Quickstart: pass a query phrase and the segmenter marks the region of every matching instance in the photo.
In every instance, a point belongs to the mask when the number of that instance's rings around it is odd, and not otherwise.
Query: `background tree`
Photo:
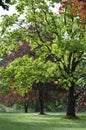
[[[79,100],[78,98],[77,108],[77,112],[82,111],[86,109],[86,90],[84,90],[81,94]]]
[[[2,93],[0,95],[0,101],[3,105],[8,106],[9,106],[9,107],[14,105],[15,104],[20,105],[24,107],[24,112],[27,113],[28,111],[28,106],[30,109],[31,105],[29,104],[35,104],[36,101],[38,97],[38,95],[37,91],[32,89],[30,90],[24,95],[23,96],[16,91],[16,89],[10,89],[10,91],[9,89],[7,93],[6,90],[2,91],[1,89]]]
[[[70,0],[63,0],[61,4],[63,5],[60,7],[60,11],[61,13],[63,9],[66,8],[70,7],[70,14],[73,16],[79,16],[81,21],[84,23],[82,24],[86,24],[86,1],[84,0],[72,0],[74,1]]]
[[[1,97],[1,102],[5,104],[6,105],[10,103],[11,105],[15,103],[19,103],[23,105],[26,113],[28,112],[28,107],[30,98],[29,97],[29,92],[28,92],[23,96],[16,92],[12,86],[9,91],[9,93],[8,91],[6,95],[5,91],[7,91],[3,89],[5,94],[2,94]],[[5,69],[7,65],[14,60],[15,60],[15,58],[21,57],[25,55],[26,54],[30,56],[34,55],[33,54],[33,53],[30,48],[29,44],[27,42],[23,41],[23,45],[19,46],[20,47],[16,50],[13,50],[9,53],[5,55],[4,56],[1,61],[3,67],[4,65]],[[13,83],[13,81],[12,81],[10,85],[14,84]]]
[[[22,45],[19,46],[17,50],[11,50],[10,52],[3,56],[5,57],[2,58],[2,62],[1,60],[3,66],[5,67],[11,62],[15,60],[15,58],[23,57],[23,56],[27,54],[29,56],[34,56],[34,52],[32,52],[28,42],[24,41]]]
[[[2,72],[1,70],[2,75],[1,73],[1,80],[2,84],[4,83],[9,86],[13,86],[11,87],[16,88],[17,93],[19,93],[21,95],[26,97],[27,100],[27,97],[28,93],[27,93],[31,87],[32,87],[34,82],[38,85],[41,82],[42,85],[40,85],[38,90],[39,92],[39,98],[41,110],[40,108],[40,114],[41,114],[45,113],[43,111],[43,102],[44,92],[43,94],[44,88],[43,89],[44,85],[44,82],[50,82],[54,77],[54,73],[56,72],[56,68],[54,63],[50,62],[49,61],[45,63],[39,59],[37,59],[29,58],[28,56],[24,56],[21,58],[22,57],[18,58],[17,58],[4,69],[4,67]],[[48,75],[48,71],[51,70],[51,71]],[[37,82],[39,83],[36,83]]]

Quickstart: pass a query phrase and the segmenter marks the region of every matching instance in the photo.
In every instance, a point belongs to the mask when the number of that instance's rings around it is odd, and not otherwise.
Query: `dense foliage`
[[[16,58],[12,63],[8,64],[6,68],[1,68],[1,83],[9,84],[10,87],[12,81],[14,83],[12,84],[21,94],[25,94],[28,90],[28,89],[32,87],[34,82],[39,84],[43,84],[42,88],[40,85],[41,91],[47,81],[48,83],[52,81],[57,84],[64,87],[68,92],[68,99],[67,116],[75,116],[75,106],[76,100],[84,87],[86,87],[85,85],[80,85],[80,82],[82,82],[84,76],[83,71],[81,71],[85,62],[86,50],[86,39],[85,16],[83,16],[82,11],[85,10],[85,6],[86,2],[85,1],[81,2],[77,0],[73,2],[69,1],[62,1],[61,7],[60,8],[57,12],[57,13],[54,13],[50,7],[54,5],[56,1],[49,1],[49,3],[48,3],[44,0],[28,0],[30,1],[24,0],[19,0],[17,6],[16,4],[16,9],[18,13],[11,16],[3,16],[1,26],[1,46],[0,44],[1,58],[2,58],[7,54],[11,53],[13,49],[15,52],[21,44],[25,41],[29,42],[30,48],[31,46],[31,51],[34,52],[34,56],[31,57],[27,55],[19,58]],[[13,29],[11,28],[16,25],[18,26]],[[81,9],[78,9],[79,5],[81,5]],[[58,11],[62,11],[61,12],[58,14]],[[61,1],[58,0],[57,2],[61,2]],[[81,11],[81,14],[78,13]],[[22,18],[19,16],[23,16]]]

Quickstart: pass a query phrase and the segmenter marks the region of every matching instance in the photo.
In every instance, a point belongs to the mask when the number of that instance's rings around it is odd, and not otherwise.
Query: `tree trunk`
[[[44,94],[42,89],[43,88],[39,89],[39,102],[40,114],[44,114]]]
[[[75,111],[75,101],[74,90],[74,86],[73,86],[69,88],[68,100],[67,113],[66,115],[70,117],[75,117],[76,116]]]
[[[24,109],[25,113],[28,113],[28,103],[26,101],[24,104]]]

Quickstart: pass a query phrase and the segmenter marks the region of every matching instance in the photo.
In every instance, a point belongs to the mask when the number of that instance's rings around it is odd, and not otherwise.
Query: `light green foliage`
[[[19,93],[24,94],[31,88],[34,82],[43,82],[41,83],[50,82],[52,80],[54,80],[55,76],[59,76],[57,74],[57,68],[56,64],[51,62],[51,61],[46,62],[44,61],[40,58],[36,59],[32,58],[30,58],[26,55],[21,58],[17,58],[6,67],[6,69],[2,68],[4,69],[1,68],[1,77],[2,81],[1,79],[2,84],[4,83],[8,83],[10,87],[11,83],[12,83],[12,87],[16,88],[16,89]]]
[[[78,75],[79,65],[83,58],[86,52],[86,32],[85,27],[84,29],[81,22],[80,22],[78,17],[76,18],[72,18],[68,13],[69,9],[60,16],[57,15],[59,14],[54,14],[53,12],[49,10],[49,7],[45,1],[46,0],[18,0],[18,3],[16,7],[18,13],[9,17],[8,16],[4,17],[3,21],[1,24],[1,32],[2,36],[0,48],[1,54],[1,56],[8,52],[14,48],[18,48],[17,47],[18,44],[15,43],[20,43],[24,40],[29,41],[32,50],[35,50],[36,56],[36,61],[32,58],[26,58],[26,56],[22,58],[19,58],[7,67],[8,71],[7,72],[10,76],[9,72],[12,73],[11,76],[15,76],[16,84],[18,86],[23,86],[26,88],[30,86],[33,82],[35,79],[38,83],[40,81],[44,82],[52,80],[54,77],[58,78],[58,82],[68,88],[71,87],[73,81],[75,85],[79,77]],[[19,29],[16,29],[10,33],[11,32],[7,29],[11,26],[15,24],[15,21],[18,21]],[[19,16],[23,13],[25,17],[23,19],[24,23],[19,20]],[[52,60],[47,62],[45,64],[46,58],[50,55],[52,55]],[[24,28],[22,24],[29,23],[26,25],[28,29]],[[15,66],[15,70],[14,72],[13,66]],[[50,1],[53,2],[59,2],[57,1]],[[32,29],[28,28],[32,26]]]

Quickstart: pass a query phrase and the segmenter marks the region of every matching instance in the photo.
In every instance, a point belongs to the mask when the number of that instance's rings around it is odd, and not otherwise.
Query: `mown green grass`
[[[86,114],[79,114],[79,119],[68,119],[64,118],[64,114],[62,113],[48,113],[45,115],[40,115],[37,113],[31,113],[27,114],[21,113],[0,113],[0,130],[86,130]]]

